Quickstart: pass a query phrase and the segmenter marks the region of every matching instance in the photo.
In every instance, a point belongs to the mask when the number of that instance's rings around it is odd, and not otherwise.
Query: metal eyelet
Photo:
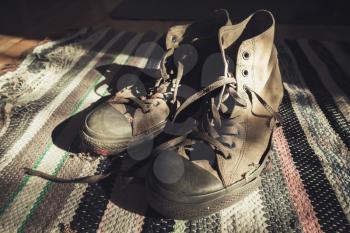
[[[172,35],[171,37],[171,41],[174,43],[178,42],[177,41],[177,36],[176,35]]]
[[[246,51],[245,50],[242,54],[243,59],[248,60],[250,56],[249,52]]]
[[[244,69],[243,71],[242,69],[242,75],[245,77],[247,77],[249,73],[248,70]]]

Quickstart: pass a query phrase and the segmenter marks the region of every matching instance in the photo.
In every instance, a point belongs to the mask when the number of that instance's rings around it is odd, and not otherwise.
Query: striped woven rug
[[[95,174],[118,168],[118,163],[103,159],[88,161],[78,156],[80,140],[78,133],[85,115],[100,101],[104,100],[109,91],[108,84],[113,87],[116,77],[126,72],[127,67],[142,67],[154,66],[152,59],[136,56],[141,44],[156,42],[162,45],[162,35],[154,33],[129,33],[102,28],[84,30],[62,40],[46,43],[36,48],[15,71],[0,76],[0,98],[2,108],[0,138],[0,232],[202,232],[350,232],[350,127],[349,123],[350,115],[349,95],[350,91],[350,44],[346,42],[337,42],[298,40],[285,40],[276,42],[285,91],[280,111],[284,124],[273,134],[273,147],[271,151],[271,164],[264,174],[260,188],[235,205],[210,216],[193,221],[180,221],[160,216],[146,205],[142,182],[134,182],[125,190],[119,178],[109,178],[101,183],[92,185],[80,184],[57,184],[35,177],[25,176],[21,168],[29,167],[62,177],[74,177]],[[4,115],[5,110],[12,113]]]

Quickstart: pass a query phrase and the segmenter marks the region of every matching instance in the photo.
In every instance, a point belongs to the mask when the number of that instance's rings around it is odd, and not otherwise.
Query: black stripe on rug
[[[148,233],[152,232],[163,233],[174,232],[175,220],[173,219],[167,218],[162,216],[152,209],[153,208],[148,208],[146,213],[145,216],[144,223],[142,227],[142,233]]]
[[[314,40],[309,40],[308,42],[310,46],[327,67],[330,74],[332,78],[348,97],[349,97],[350,89],[350,82],[349,84],[350,79],[349,75],[345,72],[343,68],[337,63],[332,54],[320,41]]]
[[[271,232],[303,232],[300,224],[291,199],[287,186],[285,178],[281,169],[280,161],[277,152],[273,148],[270,152],[270,162],[272,166],[268,165],[269,169],[266,169],[262,176],[262,180],[261,185],[259,188],[259,192],[261,196],[263,204],[263,210],[267,213],[265,216],[267,220],[266,222],[268,231]]]
[[[219,213],[214,213],[212,215],[195,220],[190,220],[185,222],[185,226],[186,226],[185,232],[213,232],[218,233],[216,232],[221,232],[221,218]]]
[[[107,205],[110,194],[113,188],[114,180],[115,177],[108,177],[108,178],[99,183],[90,185],[88,186],[81,199],[78,207],[75,212],[73,219],[70,224],[70,228],[78,232],[87,232],[95,233],[97,230],[105,209]],[[111,160],[105,158],[98,166],[95,174],[105,173],[106,170],[111,168],[115,169],[119,169],[116,162],[112,168],[111,165],[112,165]]]
[[[80,70],[79,67],[83,67],[96,57],[96,52],[92,52],[85,55],[67,72],[60,79],[49,91],[40,98],[36,100],[31,102],[24,106],[20,106],[15,108],[12,113],[10,125],[5,133],[1,138],[0,149],[0,157],[5,154],[8,149],[14,144],[27,129],[34,118],[38,112],[39,112],[44,108],[61,92],[73,81],[72,77],[75,77]],[[116,35],[117,32],[110,31],[90,50],[95,51],[100,51],[111,38]],[[44,61],[39,60],[35,60],[32,64],[37,64],[34,66],[40,66],[38,65]]]
[[[99,183],[90,185],[89,185],[83,195],[80,201],[79,206],[76,210],[73,219],[70,224],[70,228],[78,232],[96,232],[101,221],[105,210],[107,206],[115,181],[115,177],[110,177]],[[110,171],[115,171],[119,170],[121,163],[116,162],[112,162],[108,159],[101,161],[96,170],[95,174],[107,173]],[[154,41],[155,35],[154,33],[146,33],[141,40],[138,44],[140,44],[149,41]],[[124,67],[120,65],[121,69],[112,71],[114,78],[118,78],[118,74],[125,72]],[[135,45],[134,51],[137,47]]]
[[[333,232],[337,231],[342,232],[350,232],[350,225],[335,194],[335,193],[326,177],[322,166],[317,156],[308,143],[306,136],[293,110],[288,93],[285,91],[281,106],[279,111],[283,119],[282,125],[283,131],[288,143],[295,165],[297,168],[307,193],[316,213],[316,215],[323,231],[326,232]]]
[[[308,61],[304,53],[296,41],[290,40],[285,41],[296,59],[297,64],[305,82],[310,90],[313,94],[318,104],[323,112],[327,118],[331,126],[339,135],[348,148],[350,148],[350,126],[347,121],[334,102],[331,95],[324,86],[320,80],[317,73],[312,65]]]

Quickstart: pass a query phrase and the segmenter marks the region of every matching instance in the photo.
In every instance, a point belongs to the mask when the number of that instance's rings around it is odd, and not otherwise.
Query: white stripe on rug
[[[35,57],[28,55],[21,63],[16,70],[8,72],[2,75],[0,81],[0,88],[4,85],[8,84],[13,78],[14,76],[22,74],[26,72],[28,68],[29,65],[34,61]],[[88,30],[85,28],[68,37],[66,37],[60,40],[50,41],[36,47],[34,49],[31,54],[38,54],[42,52],[44,50],[58,45],[78,36],[85,34]],[[24,80],[27,81],[31,81],[29,80]]]
[[[88,55],[90,49],[99,42],[106,33],[108,29],[104,29],[96,32],[91,35],[83,40],[79,41],[79,44],[75,43],[71,43],[63,46],[59,46],[48,54],[47,57],[49,60],[43,69],[39,73],[35,73],[31,72],[27,69],[20,75],[25,76],[26,84],[30,88],[30,92],[28,94],[22,95],[16,100],[18,105],[23,105],[29,102],[39,99],[53,87],[54,87],[59,80],[66,72],[71,70],[79,62],[83,55]],[[63,53],[66,56],[62,56]]]
[[[263,209],[263,202],[259,193],[259,190],[256,190],[239,202],[232,206],[220,211],[221,221],[221,233],[242,232],[268,232],[267,227],[266,221],[267,221],[266,217],[264,216],[265,212]]]
[[[98,61],[102,57],[104,53],[108,48],[106,45],[103,50],[96,54],[96,57],[88,64],[82,70],[73,80],[60,94],[56,96],[56,98],[36,115],[25,132],[21,137],[7,152],[0,160],[0,173],[13,159],[27,144],[36,133],[40,130],[47,120],[55,110],[66,98],[75,88],[79,84],[83,78],[89,71]],[[116,38],[120,37],[124,34],[120,32]]]
[[[31,177],[26,185],[7,209],[0,218],[0,222],[5,223],[5,230],[12,232],[16,229],[29,213],[35,201],[47,183],[48,182],[37,177]],[[100,52],[98,52],[96,57],[77,75],[69,86],[61,93],[57,97],[55,102],[51,104],[49,111],[45,112],[50,116],[54,110],[74,89],[91,69],[96,65],[99,60],[105,53],[124,33],[119,33],[117,36],[110,40]],[[39,165],[37,169],[47,173],[53,173],[57,165],[64,155],[65,151],[53,145],[49,150]],[[87,98],[88,102],[83,103],[85,107],[97,100],[96,95],[92,90],[90,94]],[[63,130],[69,130],[68,128]]]
[[[181,233],[185,232],[185,231],[187,227],[186,225],[186,221],[184,220],[175,220],[174,231],[174,233]]]
[[[18,87],[14,97],[11,93],[10,98],[10,102],[15,100],[15,104],[20,106],[26,105],[28,102],[39,99],[41,97],[50,90],[51,87],[55,84],[63,77],[64,73],[68,72],[79,59],[86,51],[77,49],[77,51],[73,57],[75,59],[70,62],[73,64],[67,66],[63,69],[57,72],[47,67],[38,73],[28,71],[28,66],[34,62],[35,58],[32,54],[27,56],[17,69],[13,72],[9,72],[2,76],[0,80],[0,92],[4,91],[7,92],[6,88],[2,90],[2,86],[6,86],[10,83],[21,83],[20,87]],[[82,35],[87,32],[86,30],[82,30],[72,36],[61,40],[53,42],[48,42],[35,48],[33,51],[33,53],[39,54],[45,50],[50,48],[54,46],[58,46],[68,40]],[[85,42],[87,39],[91,45],[86,44],[84,47],[88,48],[94,45],[105,35],[106,31],[104,30],[100,30],[101,36],[97,33],[92,34],[82,41]],[[10,122],[4,126],[3,126],[0,132],[0,141],[7,130]],[[63,48],[68,46],[62,46]]]

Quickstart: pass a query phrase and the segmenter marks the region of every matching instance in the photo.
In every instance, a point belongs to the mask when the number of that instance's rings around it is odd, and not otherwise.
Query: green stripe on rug
[[[27,184],[30,178],[30,176],[25,176],[19,185],[18,189],[14,192],[11,195],[5,204],[0,207],[0,217],[5,211],[11,204],[15,199],[16,197],[23,189]],[[45,156],[46,155],[53,144],[54,143],[49,143],[45,148],[43,152],[34,163],[32,168],[35,169],[38,167]],[[73,109],[74,111],[77,109],[76,105]],[[101,38],[100,42],[102,40]],[[97,54],[96,55],[97,57]]]
[[[65,65],[60,67],[61,71],[61,75],[56,76],[57,82],[47,90],[43,92],[39,98],[29,102],[27,106],[22,106],[20,111],[24,111],[20,118],[22,120],[13,122],[16,126],[16,128],[7,129],[8,136],[6,133],[3,137],[10,140],[6,140],[2,143],[8,143],[9,148],[1,148],[0,154],[2,153],[0,160],[0,172],[8,166],[17,156],[38,131],[42,125],[42,124],[46,122],[50,107],[51,108],[56,108],[57,101],[59,91],[68,86],[71,85],[71,79],[67,79],[68,74],[71,73],[77,74],[79,70],[78,67],[83,66],[92,60],[95,56],[89,54],[85,52],[83,55],[79,56],[77,60],[72,59],[73,63],[67,69]],[[86,49],[90,49],[94,50],[98,49],[105,44],[103,41],[114,34],[111,30],[104,30],[101,32],[102,36],[95,37],[95,42],[90,45],[86,45]],[[20,131],[25,131],[21,134],[12,135],[10,132]],[[83,43],[87,41],[92,41],[92,36],[88,36],[89,39],[82,39]],[[53,43],[52,47],[59,47],[60,45],[56,43]],[[52,52],[55,50],[50,47],[49,51]],[[26,75],[22,70],[22,75]],[[35,112],[31,110],[32,108],[36,110]],[[46,114],[44,119],[42,114]],[[64,43],[61,47],[65,47]],[[41,103],[46,103],[43,105],[39,104]]]
[[[49,190],[50,186],[54,183],[50,181],[49,180],[40,193],[28,215],[26,217],[19,228],[18,228],[17,232],[24,232],[24,229],[26,225],[39,206],[41,202],[42,202],[46,195]],[[102,78],[102,75],[99,75],[99,76],[88,90],[81,101],[78,104],[74,110],[74,111],[70,116],[74,115],[78,112],[80,107],[83,103],[86,98],[92,91]],[[62,158],[52,174],[53,175],[57,175],[60,170],[63,166],[69,154],[68,152],[65,152],[63,158]],[[122,64],[124,65],[128,63],[131,57],[132,56],[128,55],[127,56],[125,60]],[[135,48],[138,43],[138,40],[133,48],[134,47]],[[114,61],[117,56],[118,55],[114,55]],[[143,36],[140,36],[140,41],[142,37]],[[105,91],[104,95],[107,94]],[[143,34],[138,34],[141,35]]]
[[[32,209],[31,209],[29,214],[26,217],[19,228],[18,228],[17,232],[24,232],[24,228],[26,224],[37,208],[45,196],[48,191],[50,187],[53,183],[49,180],[41,192],[33,205]],[[101,76],[98,77],[93,84],[84,95],[77,105],[75,107],[73,111],[70,115],[71,116],[75,114],[81,109],[78,108],[80,108],[87,97],[98,83],[101,79]],[[69,154],[69,152],[65,152],[64,155],[56,167],[52,175],[57,175],[57,174],[63,166]],[[54,143],[50,143],[50,148],[53,144]],[[25,177],[29,179],[30,175]],[[36,163],[39,164],[40,162]],[[48,151],[48,150],[49,149],[45,150]]]
[[[0,212],[0,217],[4,212],[10,205],[16,197],[22,190],[25,187],[29,180],[30,176],[25,176],[22,181],[19,185],[18,189],[14,192],[11,195],[6,203],[2,206],[1,205]],[[37,167],[40,163],[50,148],[52,144],[52,143],[47,146],[46,147],[42,154],[40,155],[38,159],[34,164],[33,169],[37,168]]]

